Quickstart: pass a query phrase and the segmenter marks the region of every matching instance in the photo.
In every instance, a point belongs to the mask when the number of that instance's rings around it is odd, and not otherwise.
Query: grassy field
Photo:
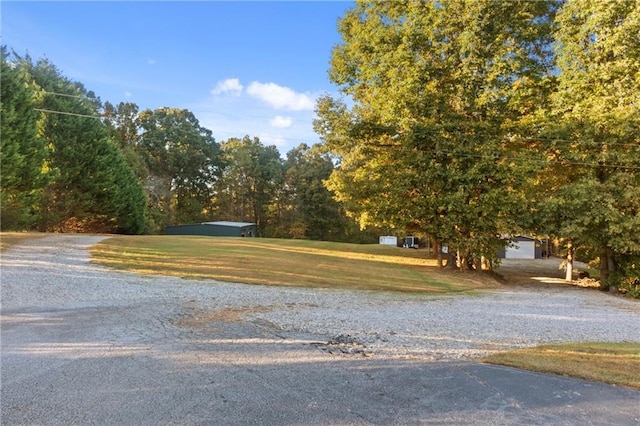
[[[568,343],[562,344],[547,345],[526,349],[503,352],[491,356],[483,360],[483,362],[508,366],[533,371],[562,375],[640,389],[640,343]]]
[[[427,259],[422,251],[373,244],[365,245],[299,240],[186,236],[116,236],[97,244],[92,250],[92,261],[111,267],[146,274],[157,274],[192,278],[213,279],[230,282],[269,285],[392,291],[440,294],[473,291],[496,287],[497,283],[491,276],[480,274],[462,274],[438,269],[434,259]]]

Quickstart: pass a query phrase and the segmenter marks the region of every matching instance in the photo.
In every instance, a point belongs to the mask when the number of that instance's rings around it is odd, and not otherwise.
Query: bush
[[[619,267],[619,273],[614,277],[618,286],[620,291],[624,293],[628,296],[640,299],[640,256],[627,255],[622,257]]]

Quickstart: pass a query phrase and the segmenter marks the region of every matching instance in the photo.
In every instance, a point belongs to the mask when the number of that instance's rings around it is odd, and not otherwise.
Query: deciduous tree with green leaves
[[[153,110],[145,110],[138,115],[137,123],[142,131],[137,142],[137,151],[143,159],[148,169],[146,188],[155,213],[156,224],[163,228],[168,225],[206,220],[210,215],[212,210],[213,188],[222,170],[222,161],[219,144],[214,139],[211,131],[201,126],[191,111],[166,107]]]
[[[216,199],[218,206],[218,214],[221,219],[236,221],[244,221],[256,223],[260,235],[270,235],[271,231],[267,229],[270,225],[270,210],[282,188],[283,168],[282,160],[275,145],[266,146],[256,137],[245,136],[241,139],[234,138],[224,141],[221,145],[224,161],[226,166],[222,178],[216,188],[217,192]]]
[[[149,173],[143,160],[137,149],[140,142],[140,136],[141,130],[138,123],[139,108],[135,103],[127,102],[120,102],[117,106],[105,101],[102,112],[103,120],[113,140],[120,150],[129,165],[141,182],[146,181]]]
[[[622,282],[635,266],[635,273],[640,279],[640,169],[640,3],[634,0],[607,2],[567,0],[558,14],[556,37],[558,73],[558,87],[548,108],[544,109],[545,119],[541,120],[541,147],[551,164],[543,179],[546,189],[541,211],[545,214],[546,224],[550,232],[571,242],[573,246],[599,257],[603,289]]]
[[[315,128],[330,151],[339,157],[339,164],[328,185],[362,225],[371,224],[417,229],[433,236],[458,252],[458,265],[477,264],[480,256],[495,258],[503,233],[515,233],[520,227],[519,220],[527,210],[524,188],[537,166],[530,161],[527,151],[528,119],[548,94],[551,66],[550,35],[555,3],[546,1],[417,1],[373,2],[359,1],[340,21],[339,28],[343,41],[333,51],[330,78],[354,104],[350,109],[341,101],[326,96],[318,101]]]
[[[316,240],[339,240],[344,239],[348,225],[347,220],[341,205],[335,200],[332,193],[322,183],[329,178],[334,168],[333,162],[328,154],[324,153],[319,145],[310,146],[302,144],[287,153],[285,164],[284,191],[289,202],[288,215],[284,224],[289,229],[289,235],[295,238],[306,238]]]

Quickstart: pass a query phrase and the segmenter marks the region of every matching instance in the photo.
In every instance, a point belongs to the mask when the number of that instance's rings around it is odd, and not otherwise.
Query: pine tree
[[[39,114],[37,107],[37,98],[42,95],[38,88],[31,83],[28,76],[10,56],[6,47],[1,48],[0,90],[0,136],[0,204],[1,214],[0,229],[5,230],[22,230],[31,228],[37,220],[37,202],[46,183],[43,167],[47,152],[44,140],[38,136],[37,125]]]

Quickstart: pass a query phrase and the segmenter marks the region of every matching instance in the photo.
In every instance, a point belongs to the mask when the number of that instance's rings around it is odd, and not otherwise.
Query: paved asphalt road
[[[180,297],[180,284],[160,278],[129,282],[128,274],[111,273],[87,263],[86,249],[98,240],[89,236],[55,240],[60,246],[43,245],[37,262],[31,254],[39,250],[11,251],[2,257],[1,364],[1,425],[36,424],[103,424],[126,425],[197,424],[226,425],[472,424],[640,425],[640,392],[619,387],[468,362],[430,362],[364,356],[359,352],[343,353],[327,342],[327,336],[286,333],[267,323],[242,320],[236,311],[199,323],[187,301]],[[106,273],[119,289],[117,298],[104,287]],[[140,291],[151,280],[155,285]]]

